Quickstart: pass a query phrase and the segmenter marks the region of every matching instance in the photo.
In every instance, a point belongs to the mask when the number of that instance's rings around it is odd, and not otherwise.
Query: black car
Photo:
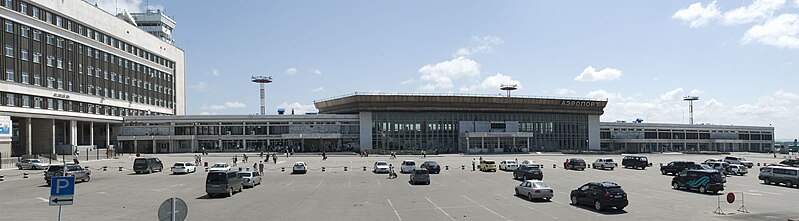
[[[692,169],[700,169],[698,170],[704,169],[702,166],[691,161],[673,161],[669,163],[669,164],[661,166],[660,170],[663,175],[669,174],[676,175],[681,172],[685,170]]]
[[[619,210],[623,210],[628,204],[627,194],[624,191],[618,184],[610,182],[592,182],[585,184],[579,188],[571,191],[570,196],[572,206],[573,205],[587,204],[592,205],[597,211],[601,211],[602,209],[614,207]]]
[[[431,161],[427,161],[422,164],[421,164],[420,168],[425,168],[431,174],[439,174],[440,172],[440,166],[437,162]]]
[[[536,180],[543,180],[543,173],[539,168],[535,167],[531,167],[527,165],[522,165],[513,171],[513,175],[514,179],[531,180],[535,179]]]
[[[724,181],[723,174],[717,170],[688,170],[680,172],[677,176],[672,178],[672,187],[675,189],[684,189],[697,190],[702,193],[706,193],[711,192],[716,194],[720,191],[724,191]]]
[[[788,166],[795,167],[799,167],[799,159],[787,159],[782,161],[779,163]]]
[[[625,156],[622,161],[622,166],[626,168],[644,169],[649,166],[648,158],[644,156]]]
[[[140,173],[151,173],[156,170],[160,172],[163,170],[163,163],[157,158],[136,158],[134,161],[133,165],[133,169],[135,173],[139,174]]]
[[[576,158],[569,158],[571,159],[567,159],[564,163],[564,169],[583,170],[585,170],[586,166],[586,162],[582,159]]]

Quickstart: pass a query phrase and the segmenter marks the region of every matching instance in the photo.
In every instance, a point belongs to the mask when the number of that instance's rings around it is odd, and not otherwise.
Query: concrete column
[[[133,148],[134,146],[133,151],[134,154],[139,152],[138,149],[137,145],[137,141],[134,137],[133,144]]]
[[[589,115],[588,118],[588,149],[591,150],[599,150],[601,149],[600,145],[600,115]]]
[[[31,118],[26,118],[25,122],[25,146],[26,154],[29,155],[33,154],[32,147],[32,127]]]
[[[111,143],[110,138],[110,123],[106,123],[106,148],[110,147]]]
[[[71,120],[70,123],[69,133],[70,139],[69,143],[73,146],[77,146],[78,144],[78,140],[77,125],[77,121],[73,120]]]
[[[360,125],[359,130],[360,138],[359,140],[360,144],[360,148],[369,149],[373,148],[372,142],[373,144],[372,138],[373,134],[372,133],[373,125],[372,112],[360,112],[359,117],[360,121],[359,122]]]
[[[94,146],[94,126],[93,122],[90,122],[90,141],[89,145]]]
[[[245,139],[243,139],[242,143],[245,150],[247,149],[247,140]]]
[[[51,122],[52,129],[51,130],[51,144],[50,144],[52,148],[51,149],[51,154],[55,154],[56,152],[56,144],[55,146],[56,140],[56,130],[55,119],[52,119]]]
[[[159,148],[155,145],[157,144],[155,139],[153,137],[152,140],[152,153],[156,153],[157,148]]]

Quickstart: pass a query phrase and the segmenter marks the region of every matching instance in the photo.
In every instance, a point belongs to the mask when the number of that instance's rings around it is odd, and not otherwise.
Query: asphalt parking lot
[[[208,198],[204,191],[205,174],[200,167],[197,173],[184,175],[171,175],[167,168],[177,161],[193,161],[192,154],[172,154],[168,155],[152,155],[164,161],[165,172],[137,175],[130,170],[133,159],[126,155],[120,159],[82,162],[92,168],[92,181],[76,184],[75,205],[63,207],[62,220],[157,220],[158,206],[169,197],[178,197],[186,201],[189,208],[187,220],[473,220],[640,220],[644,219],[667,220],[786,220],[799,217],[799,209],[795,202],[799,195],[799,189],[764,184],[757,179],[758,170],[756,165],[746,176],[728,176],[724,193],[736,192],[738,201],[732,204],[725,202],[723,195],[709,195],[670,188],[671,176],[660,175],[658,164],[680,159],[700,162],[708,158],[723,158],[723,156],[701,155],[661,154],[646,155],[654,165],[644,170],[625,169],[572,171],[562,169],[562,162],[569,157],[583,158],[589,163],[600,157],[610,157],[620,163],[622,155],[600,156],[586,155],[570,156],[558,154],[500,155],[487,155],[482,158],[500,161],[506,159],[531,159],[544,164],[544,180],[556,191],[552,201],[531,201],[514,195],[514,187],[521,181],[513,180],[511,171],[481,172],[471,170],[471,160],[480,156],[447,155],[443,156],[429,156],[425,159],[415,156],[402,156],[389,160],[387,156],[331,156],[325,161],[316,156],[279,157],[278,164],[267,164],[263,184],[226,198]],[[0,185],[0,220],[56,220],[58,207],[48,206],[49,188],[45,184],[41,171],[24,171],[32,173],[28,179],[20,177],[22,170],[0,170],[7,177]],[[589,181],[610,181],[620,184],[627,193],[630,203],[623,211],[611,210],[596,212],[589,206],[574,206],[569,204],[568,193]],[[419,164],[424,161],[435,161],[450,169],[431,175],[431,185],[410,185],[408,174],[399,174],[399,178],[389,180],[387,174],[372,174],[371,167],[376,160],[385,160],[397,167],[404,159],[413,159]],[[775,163],[781,160],[765,154],[737,153],[756,163]],[[307,174],[290,174],[291,164],[296,161],[307,162],[310,170]],[[205,156],[204,161],[215,162],[232,162],[229,154]],[[727,215],[715,214],[718,196],[722,199],[721,208]],[[250,168],[258,159],[250,155],[250,162],[237,165]],[[741,206],[741,193],[749,214],[737,211]],[[109,166],[108,171],[101,171],[100,166]],[[124,167],[120,173],[118,166]],[[280,172],[282,166],[286,171]]]

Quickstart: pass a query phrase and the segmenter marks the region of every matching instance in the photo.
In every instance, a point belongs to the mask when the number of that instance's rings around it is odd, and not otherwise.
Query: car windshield
[[[134,162],[134,164],[146,164],[146,159],[135,159]]]
[[[227,174],[225,173],[209,173],[207,177],[207,182],[210,183],[222,183],[226,182],[227,178]]]
[[[418,174],[428,174],[428,171],[426,170],[415,170],[415,173]]]
[[[389,165],[385,162],[377,162],[376,165],[381,166]]]
[[[439,165],[435,162],[425,162],[424,164],[428,166],[432,166],[434,167]]]
[[[608,192],[613,193],[624,193],[624,191],[620,188],[622,187],[607,187],[605,188]]]
[[[406,167],[407,166],[411,166],[415,165],[415,162],[405,162]]]
[[[746,161],[746,159],[742,157],[741,157],[737,159],[739,159],[739,161]]]
[[[534,182],[532,183],[534,188],[547,188],[549,187],[546,183],[542,182]]]
[[[63,166],[59,165],[53,165],[55,166],[50,166],[48,169],[48,171],[58,171],[62,170]]]
[[[222,164],[215,164],[210,167],[212,168],[224,168],[228,165]]]
[[[184,166],[184,163],[176,163],[172,166],[177,166],[175,167],[180,166]]]
[[[34,159],[30,160],[30,163],[41,163],[41,161],[37,159]]]
[[[239,177],[246,178],[252,177],[252,174],[250,173],[244,172],[246,173],[238,173]]]
[[[295,163],[294,167],[295,166],[304,166],[304,164],[302,163]]]
[[[495,162],[491,161],[484,161],[485,164],[495,164]]]

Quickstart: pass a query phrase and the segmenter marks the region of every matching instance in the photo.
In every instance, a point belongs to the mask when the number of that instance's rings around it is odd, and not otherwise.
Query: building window
[[[38,53],[34,53],[33,56],[33,62],[36,63],[40,63],[41,61],[42,54],[37,52]]]
[[[12,22],[8,21],[6,21],[5,24],[6,28],[6,32],[13,33],[14,28],[12,27],[14,27]]]
[[[29,73],[25,72],[22,72],[22,83],[28,84],[30,83],[29,80],[30,80]]]
[[[62,27],[62,18],[60,16],[56,16],[56,26],[61,27]]]
[[[63,84],[64,86],[63,81],[62,79],[58,79],[57,82],[57,89],[62,89],[63,91]]]
[[[63,48],[64,44],[64,39],[58,38],[57,41],[57,47],[62,48]]]
[[[53,77],[48,77],[47,80],[47,87],[52,88],[54,88],[54,84],[55,80]]]
[[[58,100],[56,101],[57,105],[57,110],[63,110],[63,102],[62,100]]]
[[[40,74],[36,73],[34,75],[34,85],[39,86],[41,86],[41,79]]]
[[[6,69],[6,80],[9,81],[14,81],[14,71],[11,69]]]
[[[36,18],[38,19],[40,15],[39,12],[39,8],[35,7],[32,7],[32,14],[31,16]]]
[[[6,97],[6,105],[9,106],[15,106],[15,101],[14,103],[15,98],[14,94],[10,94],[10,93],[6,95],[7,99]]]
[[[48,56],[46,65],[52,67],[55,59],[53,56]]]
[[[46,21],[47,23],[52,24],[52,13],[46,11],[45,13]]]
[[[20,2],[20,9],[19,7],[20,13],[22,13],[27,15],[27,4],[23,2]]]
[[[50,34],[47,34],[46,38],[47,36],[46,43],[50,45],[52,45],[53,44],[53,40],[54,36]]]
[[[20,26],[20,35],[24,38],[28,38],[29,36],[29,28],[25,26]]]
[[[53,109],[54,107],[53,99],[49,99],[48,97],[47,102],[47,109]]]
[[[109,74],[106,70],[104,73],[104,79],[107,80],[108,80]]]
[[[7,8],[12,9],[13,3],[13,1],[11,0],[5,0],[5,5],[3,5]]]
[[[34,103],[34,108],[41,108],[41,104],[42,98],[38,97],[34,97],[33,99]]]
[[[5,45],[5,49],[6,57],[15,57],[13,56],[14,54],[14,50],[13,46],[9,45]]]
[[[41,37],[41,32],[37,30],[34,30],[33,33],[33,39],[36,41],[40,41]]]
[[[21,51],[21,60],[27,61],[28,59],[29,61],[29,51],[26,49],[22,48]]]
[[[62,69],[63,69],[63,60],[64,59],[60,58],[58,59],[57,60],[57,68]]]
[[[22,99],[22,107],[30,107],[30,97],[26,95],[21,95]]]

